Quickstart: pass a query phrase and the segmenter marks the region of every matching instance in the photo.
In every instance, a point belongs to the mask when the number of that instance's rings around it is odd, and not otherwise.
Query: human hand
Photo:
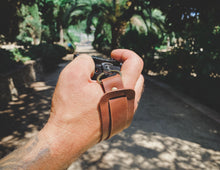
[[[54,149],[54,154],[66,155],[61,158],[70,161],[72,161],[89,148],[98,142],[100,138],[101,132],[100,115],[99,117],[98,105],[100,100],[104,93],[100,84],[93,80],[91,78],[94,72],[95,66],[92,58],[86,55],[80,55],[67,65],[61,73],[52,99],[51,114],[48,122],[40,133],[45,137]],[[135,53],[129,50],[118,49],[111,52],[111,57],[123,63],[121,70],[123,83],[125,89],[134,89],[136,94],[135,99],[135,111],[137,107],[137,104],[140,99],[142,91],[144,80],[141,74],[143,63],[142,59]],[[68,158],[71,157],[71,160]]]

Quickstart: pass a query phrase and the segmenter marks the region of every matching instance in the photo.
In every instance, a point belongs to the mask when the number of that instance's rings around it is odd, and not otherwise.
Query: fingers
[[[143,68],[143,62],[141,58],[135,53],[132,51],[124,49],[119,49],[112,51],[111,55],[111,57],[119,61],[123,62],[122,69],[121,67],[122,77],[123,83],[125,88],[129,88],[134,89],[137,81],[140,75]],[[64,72],[66,77],[70,80],[72,79],[79,80],[81,81],[79,82],[86,82],[90,81],[93,74],[94,74],[95,66],[93,59],[89,56],[84,54],[85,55],[80,55],[76,58],[69,64],[66,67],[62,72]]]
[[[121,62],[123,62],[122,69],[121,67],[122,77],[123,83],[125,88],[130,88],[134,89],[135,86],[137,81],[139,78],[143,68],[143,62],[141,58],[134,52],[129,50],[123,49],[116,49],[118,50],[113,50],[111,54],[112,58],[113,58]]]
[[[143,75],[140,75],[135,86],[135,90],[134,88],[135,91],[135,95],[136,93],[135,98],[135,105],[134,106],[135,110],[136,110],[140,99],[143,92],[144,86],[144,79]]]
[[[144,83],[144,79],[142,75],[141,74],[143,67],[143,62],[141,58],[135,53],[132,51],[124,49],[118,49],[113,51],[112,50],[111,57],[121,62],[123,62],[122,68],[121,68],[123,83],[125,88],[131,88],[135,90],[135,103],[134,107],[136,111],[138,104],[138,103],[141,97],[143,90]]]
[[[85,81],[91,80],[92,75],[94,74],[95,66],[93,59],[89,56],[85,54],[82,54],[75,58],[72,62],[67,65],[63,71],[64,73],[62,74],[67,74],[65,75],[69,77],[69,80],[74,79],[78,80]]]

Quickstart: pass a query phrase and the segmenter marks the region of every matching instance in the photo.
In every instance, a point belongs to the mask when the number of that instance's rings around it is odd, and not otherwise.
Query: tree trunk
[[[112,3],[113,3],[113,7],[115,12],[114,14],[116,18],[117,21],[113,24],[111,26],[112,39],[111,44],[111,48],[114,49],[119,48],[120,44],[120,39],[122,34],[123,35],[125,31],[126,25],[127,27],[127,22],[119,19],[120,15],[120,0],[113,0]]]
[[[114,24],[111,29],[112,35],[111,46],[112,50],[118,48],[119,45],[118,38],[119,40],[118,35],[118,29]]]
[[[60,42],[59,43],[63,45],[64,43],[64,31],[62,25],[60,25]]]
[[[127,22],[125,21],[119,21],[121,22],[117,22],[113,25],[112,26],[111,28],[112,36],[111,46],[112,50],[120,47],[120,40],[121,36],[125,33],[126,25],[127,27]]]

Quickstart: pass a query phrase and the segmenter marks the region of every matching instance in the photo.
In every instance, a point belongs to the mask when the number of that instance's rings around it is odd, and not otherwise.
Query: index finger
[[[111,57],[118,61],[123,62],[122,69],[121,67],[122,77],[123,83],[125,88],[130,88],[134,89],[136,83],[142,71],[143,67],[143,60],[134,52],[130,50],[124,49],[115,49],[117,50],[113,50],[111,54]]]
[[[62,74],[61,72],[62,78],[64,75],[66,79],[70,81],[70,80],[74,80],[74,83],[77,84],[77,83],[80,84],[90,82],[92,75],[94,74],[95,66],[93,59],[88,55],[84,54],[81,54],[72,61],[63,69]]]

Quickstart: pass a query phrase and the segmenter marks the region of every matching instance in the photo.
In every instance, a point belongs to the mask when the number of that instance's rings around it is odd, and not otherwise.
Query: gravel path
[[[163,170],[167,169],[176,170],[180,169],[191,170],[189,169],[219,170],[220,164],[220,124],[184,102],[169,92],[149,81],[145,81],[145,89],[140,103],[131,126],[126,130],[117,135],[111,139],[98,144],[85,153],[67,169],[70,170],[92,170],[103,169],[126,170],[130,169],[135,170],[143,169],[152,170]],[[32,88],[25,93],[20,95],[20,99],[10,102],[7,108],[0,110],[0,157],[2,157],[10,151],[26,142],[29,138],[36,134],[43,126],[49,116],[50,102],[53,91],[59,74],[62,69],[68,62],[60,64],[59,69],[52,73],[45,76],[45,81],[33,83]],[[85,53],[99,55],[87,44],[79,44],[77,53]]]

